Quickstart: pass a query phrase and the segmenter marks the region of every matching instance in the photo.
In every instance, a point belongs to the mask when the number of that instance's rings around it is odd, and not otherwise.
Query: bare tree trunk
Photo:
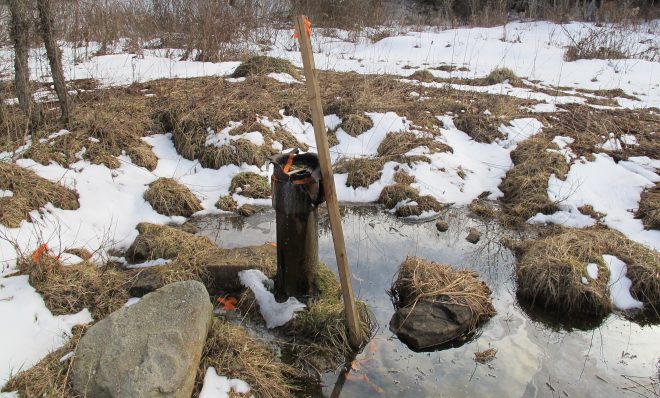
[[[11,26],[10,33],[14,44],[15,54],[14,58],[15,78],[15,85],[16,93],[20,106],[23,110],[30,120],[31,126],[34,130],[41,120],[41,111],[39,106],[35,103],[31,92],[29,80],[28,51],[29,47],[28,42],[29,25],[27,2],[26,0],[9,0],[8,3],[11,15]]]
[[[54,85],[60,104],[62,120],[68,124],[70,120],[70,104],[67,93],[61,59],[61,53],[54,35],[53,28],[53,17],[52,13],[51,0],[37,0],[37,5],[40,23],[40,32],[44,42],[49,62]]]

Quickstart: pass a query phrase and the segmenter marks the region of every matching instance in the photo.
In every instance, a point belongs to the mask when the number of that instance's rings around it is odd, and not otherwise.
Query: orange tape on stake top
[[[311,32],[311,21],[310,21],[305,17],[304,16],[305,30],[306,32],[309,37],[311,37],[312,33]],[[294,27],[294,36],[293,34],[294,39],[298,39],[299,37],[297,31],[296,32]]]

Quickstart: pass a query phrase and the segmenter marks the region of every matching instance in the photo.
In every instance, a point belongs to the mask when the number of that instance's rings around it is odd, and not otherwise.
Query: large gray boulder
[[[405,343],[414,350],[423,350],[439,346],[453,341],[466,335],[474,324],[472,312],[468,307],[444,302],[434,302],[426,300],[421,300],[414,306],[401,308],[396,311],[390,321],[390,329]]]
[[[170,284],[144,296],[138,303],[118,310],[91,327],[81,340],[76,350],[73,371],[73,389],[82,396],[99,398],[112,397],[145,397],[191,397],[196,373],[212,316],[212,306],[206,289],[202,283],[195,281],[186,281]]]

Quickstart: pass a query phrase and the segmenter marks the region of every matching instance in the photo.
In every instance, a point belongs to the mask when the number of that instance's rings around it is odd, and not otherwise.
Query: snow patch
[[[278,303],[272,293],[265,288],[264,282],[273,282],[258,270],[247,270],[239,272],[239,277],[241,284],[251,289],[259,305],[260,312],[264,318],[267,328],[272,328],[281,326],[293,319],[295,313],[305,308],[305,304],[300,303],[296,298],[291,297],[286,301],[282,303]]]
[[[238,394],[245,394],[249,393],[250,389],[249,385],[244,381],[240,379],[230,379],[224,376],[218,376],[214,367],[208,367],[205,374],[203,385],[199,398],[228,398],[229,394],[232,390]]]
[[[630,288],[632,284],[631,280],[626,277],[627,267],[625,263],[616,257],[611,255],[603,255],[603,259],[608,267],[610,274],[609,284],[611,297],[614,307],[623,310],[635,308],[642,308],[643,304],[639,301],[633,298],[630,293]]]

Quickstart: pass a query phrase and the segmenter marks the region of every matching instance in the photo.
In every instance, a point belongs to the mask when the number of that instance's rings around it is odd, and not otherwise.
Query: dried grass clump
[[[660,183],[656,183],[655,187],[647,189],[642,193],[638,209],[636,216],[642,220],[646,229],[660,229]]]
[[[264,146],[258,146],[246,139],[241,138],[232,142],[218,147],[201,145],[201,148],[194,149],[195,153],[199,152],[199,160],[202,165],[209,168],[218,168],[228,165],[239,165],[246,164],[250,165],[263,166],[271,155],[270,150]]]
[[[433,82],[435,78],[433,74],[428,70],[424,69],[420,69],[422,70],[417,70],[410,75],[409,79],[417,80],[423,82]]]
[[[289,132],[281,128],[276,128],[274,132],[269,133],[271,141],[277,141],[281,143],[284,150],[288,149],[292,149],[298,148],[304,151],[308,151],[309,147],[308,145],[300,142]]]
[[[225,211],[233,212],[237,210],[238,206],[238,204],[231,195],[227,195],[220,198],[218,200],[215,205],[218,209]]]
[[[346,173],[348,174],[346,186],[354,188],[363,187],[368,187],[379,180],[382,175],[382,169],[387,160],[380,158],[357,158],[349,159],[343,158],[336,162],[333,168],[335,173],[341,174]]]
[[[232,178],[229,190],[231,194],[238,192],[240,195],[251,198],[263,199],[271,197],[271,187],[267,178],[258,174],[251,172],[243,172],[237,174]]]
[[[144,192],[144,198],[158,213],[170,216],[180,216],[189,217],[193,214],[202,209],[199,199],[185,186],[170,178],[160,178],[150,184],[148,189]]]
[[[294,339],[295,343],[293,350],[297,361],[303,366],[310,366],[318,371],[328,371],[334,369],[340,364],[345,362],[354,351],[350,347],[344,311],[344,306],[341,300],[340,286],[331,270],[323,264],[319,264],[315,281],[318,297],[308,303],[307,309],[297,313],[295,318],[286,326],[288,334]],[[375,325],[373,317],[365,303],[358,301],[358,313],[360,320],[360,327],[361,341],[366,343],[373,332]]]
[[[30,258],[23,258],[19,260],[18,265],[21,273],[29,275],[30,284],[41,294],[48,309],[55,315],[61,315],[75,313],[88,308],[95,319],[101,319],[125,304],[129,297],[127,288],[135,273],[130,271],[122,271],[110,266],[99,266],[88,262],[67,266],[62,265],[58,259],[43,252],[36,263]]]
[[[476,272],[468,270],[455,270],[451,266],[432,262],[416,257],[407,257],[401,265],[396,278],[391,287],[390,292],[397,308],[413,307],[421,300],[458,305],[468,307],[472,314],[472,324],[469,329],[473,330],[496,313],[490,299],[491,292],[486,283],[480,280]]]
[[[379,196],[379,203],[382,203],[387,209],[391,209],[395,207],[399,202],[406,200],[415,200],[419,198],[419,192],[418,190],[407,185],[401,184],[392,184],[394,185],[387,186],[382,190]]]
[[[272,73],[286,73],[299,80],[300,75],[297,70],[289,61],[284,59],[265,56],[254,56],[241,63],[232,74],[234,78],[258,75],[266,75]]]
[[[2,392],[11,392],[16,391],[22,397],[60,397],[79,398],[80,396],[73,389],[71,377],[71,370],[75,361],[75,356],[71,357],[67,360],[61,361],[63,357],[71,352],[75,351],[79,341],[87,330],[89,326],[75,326],[72,330],[73,334],[67,343],[63,346],[51,352],[35,365],[12,376],[2,388]]]
[[[497,217],[497,211],[493,204],[485,200],[481,199],[476,199],[471,202],[468,208],[472,213],[480,217],[491,219]]]
[[[549,123],[550,127],[544,130],[548,137],[560,135],[573,138],[574,142],[569,145],[572,151],[578,156],[591,157],[593,153],[603,152],[601,146],[611,134],[616,138],[626,135],[631,135],[635,137],[637,145],[623,145],[622,151],[611,152],[611,156],[617,159],[626,159],[631,156],[647,156],[654,159],[660,158],[660,142],[657,138],[657,131],[660,131],[660,114],[639,109],[595,109],[589,106],[573,104],[562,105],[566,111],[553,114]]]
[[[491,71],[488,76],[485,77],[485,82],[490,85],[495,84],[502,83],[506,81],[512,84],[517,82],[520,80],[515,73],[509,68],[504,67],[502,68],[497,68]]]
[[[389,132],[379,146],[377,152],[379,156],[388,158],[404,156],[405,154],[414,149],[420,147],[427,147],[430,153],[447,152],[452,152],[452,148],[449,146],[436,140],[433,136],[424,136],[420,137],[416,134],[412,132]]]
[[[482,143],[491,143],[497,140],[507,138],[504,134],[499,131],[499,127],[501,123],[498,119],[491,115],[487,115],[482,113],[470,112],[465,112],[453,119],[456,128],[466,133],[476,141]]]
[[[507,173],[499,187],[504,194],[503,198],[505,218],[508,223],[515,224],[522,223],[539,212],[546,214],[550,214],[558,210],[557,204],[549,199],[547,192],[549,176],[553,174],[560,178],[564,178],[564,173],[568,171],[568,167],[563,156],[557,153],[546,151],[554,145],[542,133],[521,142],[511,154],[514,165]]]
[[[363,114],[350,114],[344,117],[340,126],[346,133],[354,137],[356,137],[370,129],[374,127],[373,121],[371,118]]]
[[[445,207],[433,197],[429,195],[426,195],[417,197],[414,201],[414,204],[407,204],[400,207],[396,209],[395,214],[398,217],[402,217],[419,216],[425,213],[436,213],[442,210]]]
[[[198,396],[202,388],[205,374],[208,367],[214,367],[218,374],[231,378],[237,378],[246,381],[251,389],[249,393],[260,397],[283,398],[294,397],[295,389],[291,381],[299,377],[300,371],[282,362],[276,356],[268,346],[261,341],[250,336],[242,326],[228,323],[214,318],[211,325],[203,351],[196,378],[196,386],[194,396]]]
[[[139,234],[127,252],[126,257],[129,261],[137,263],[160,258],[173,260],[163,268],[161,274],[165,283],[194,279],[204,283],[210,292],[214,292],[225,289],[232,290],[235,281],[233,277],[240,270],[251,268],[259,269],[269,276],[274,275],[276,268],[276,262],[274,250],[269,245],[231,249],[222,249],[218,247],[206,237],[194,235],[178,228],[145,223],[140,223],[137,227]],[[230,279],[224,280],[216,276],[221,274]]]
[[[536,305],[564,312],[603,315],[611,311],[612,307],[608,286],[609,280],[609,273],[601,255],[608,254],[616,256],[627,264],[627,277],[632,281],[631,294],[646,305],[651,305],[657,312],[660,304],[660,254],[628,239],[617,231],[601,228],[590,229],[564,229],[561,233],[518,246],[519,258],[517,266],[518,294]],[[594,280],[588,277],[586,269],[588,263],[598,263],[598,279]],[[583,284],[581,277],[587,277],[589,284]]]
[[[28,220],[30,211],[39,209],[50,203],[59,208],[67,210],[75,210],[79,208],[78,198],[75,192],[57,183],[44,179],[32,171],[11,163],[0,162],[0,190],[8,190],[13,192],[13,196],[0,198],[0,223],[11,228],[15,228],[19,226],[22,220]]]
[[[400,184],[409,185],[415,182],[416,180],[414,176],[412,176],[405,171],[403,170],[398,170],[395,174],[393,178],[396,183]]]

